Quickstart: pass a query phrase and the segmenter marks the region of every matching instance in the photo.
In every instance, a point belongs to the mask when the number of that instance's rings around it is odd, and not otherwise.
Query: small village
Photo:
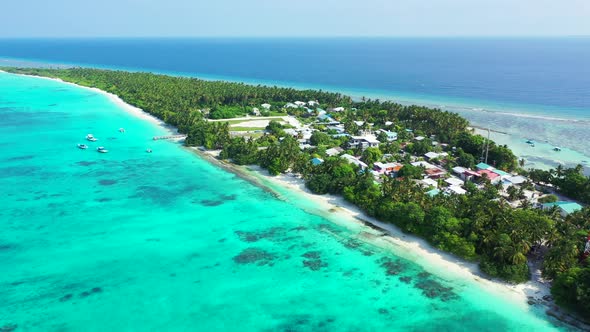
[[[266,132],[269,121],[279,121],[284,127],[283,132],[296,138],[302,151],[309,150],[315,151],[317,147],[312,144],[313,132],[323,132],[336,139],[347,138],[346,142],[340,146],[330,146],[309,161],[315,166],[324,162],[323,157],[339,157],[358,167],[361,172],[369,172],[373,175],[375,183],[382,183],[384,177],[397,178],[404,164],[421,169],[421,179],[414,179],[424,190],[426,194],[432,197],[439,195],[465,195],[468,187],[482,188],[487,180],[498,188],[501,195],[510,206],[515,207],[530,206],[546,210],[557,209],[563,217],[582,209],[582,205],[555,192],[550,184],[535,183],[525,176],[504,171],[486,163],[485,146],[482,147],[481,161],[471,168],[456,165],[453,161],[456,148],[445,143],[437,141],[435,136],[426,137],[410,128],[403,129],[403,134],[399,134],[392,122],[386,122],[379,128],[372,123],[361,121],[353,121],[359,131],[353,132],[346,131],[344,124],[337,120],[345,110],[344,106],[322,110],[317,101],[295,101],[284,105],[283,111],[300,110],[302,115],[298,118],[293,115],[264,117],[262,112],[269,112],[273,106],[267,103],[261,104],[260,108],[254,107],[251,112],[252,117],[248,117],[231,126],[240,127],[243,131],[231,131],[234,136],[259,136]],[[380,160],[372,162],[363,159],[362,154],[367,149],[377,149],[381,146],[387,146],[394,142],[400,148],[394,153],[383,153]],[[405,149],[410,143],[429,142],[429,151],[422,154],[412,154]]]

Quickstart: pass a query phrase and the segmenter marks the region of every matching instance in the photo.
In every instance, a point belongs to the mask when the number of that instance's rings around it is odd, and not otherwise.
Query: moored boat
[[[77,147],[80,149],[87,149],[88,147],[87,145],[83,144],[77,144]]]
[[[102,147],[98,147],[97,150],[98,152],[103,153],[108,153],[108,150],[101,146]]]
[[[90,141],[94,142],[98,140],[98,139],[93,136],[92,134],[88,134],[86,137],[87,140]]]
[[[560,147],[554,147],[553,150],[558,152],[562,150],[561,149]]]
[[[150,148],[146,149],[147,154],[148,153],[152,153],[152,149],[148,149]]]

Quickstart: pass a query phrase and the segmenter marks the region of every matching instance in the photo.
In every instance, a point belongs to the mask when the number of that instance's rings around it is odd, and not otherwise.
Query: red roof
[[[482,176],[485,174],[489,180],[493,180],[498,177],[501,176],[489,170],[481,170],[477,172]]]

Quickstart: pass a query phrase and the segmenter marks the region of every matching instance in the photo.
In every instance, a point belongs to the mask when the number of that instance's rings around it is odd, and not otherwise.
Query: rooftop
[[[551,208],[555,206],[569,214],[580,210],[583,208],[580,204],[574,202],[560,201],[556,201],[558,202],[546,203],[542,205],[545,208]]]

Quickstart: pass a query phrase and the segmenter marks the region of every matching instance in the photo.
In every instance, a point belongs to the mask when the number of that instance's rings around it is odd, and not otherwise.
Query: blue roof
[[[487,164],[482,162],[482,163],[477,164],[476,167],[479,169],[488,169],[493,167]]]
[[[559,207],[561,209],[567,213],[572,213],[580,210],[583,208],[580,204],[573,202],[561,201],[556,202],[546,203],[542,205],[545,208],[551,208],[555,206]]]
[[[323,161],[323,160],[319,158],[313,158],[311,161],[313,165],[319,165],[324,162]]]
[[[507,176],[511,174],[508,173],[501,170],[495,169],[491,172],[493,172],[501,176]]]
[[[439,194],[440,192],[440,190],[438,189],[433,189],[425,193],[431,197],[433,197]]]

